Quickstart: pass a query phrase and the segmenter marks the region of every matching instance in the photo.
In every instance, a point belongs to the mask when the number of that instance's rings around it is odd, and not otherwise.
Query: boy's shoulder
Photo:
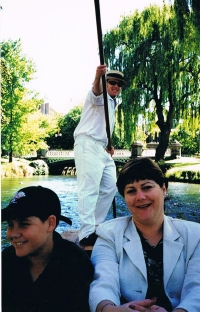
[[[54,257],[66,259],[71,259],[77,263],[77,261],[81,263],[82,261],[82,263],[90,261],[85,251],[76,243],[68,240],[64,238],[59,234],[58,235],[56,233],[56,240],[54,240]]]
[[[16,256],[14,247],[12,245],[10,246],[5,247],[2,251],[2,258],[10,257],[14,259]]]

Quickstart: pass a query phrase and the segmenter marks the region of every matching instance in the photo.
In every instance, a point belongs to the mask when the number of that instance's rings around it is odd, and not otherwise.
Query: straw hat
[[[126,81],[124,79],[124,74],[121,72],[117,70],[111,70],[107,72],[106,75],[106,80],[112,79],[116,79],[122,82],[124,83],[122,84],[126,84]]]

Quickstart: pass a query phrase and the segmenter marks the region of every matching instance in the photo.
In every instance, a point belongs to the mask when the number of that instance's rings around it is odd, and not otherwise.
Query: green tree
[[[50,147],[53,148],[62,149],[66,150],[69,149],[73,149],[74,143],[74,139],[73,134],[75,129],[79,122],[81,116],[82,110],[82,106],[80,105],[81,106],[76,106],[72,109],[71,109],[67,115],[63,116],[61,116],[58,120],[57,129],[56,133],[59,133],[58,132],[63,135],[55,137],[55,133],[48,138],[47,137],[47,142]]]
[[[61,129],[60,126],[62,125],[64,116],[62,114],[58,113],[55,116],[54,114],[54,119],[53,119],[51,124],[52,126],[50,129],[49,133],[48,131],[48,136],[46,137],[46,141],[50,149],[62,149],[60,143],[61,143],[62,135]]]
[[[37,117],[33,120],[37,113],[40,105],[44,100],[39,99],[36,93],[27,89],[28,82],[33,79],[33,76],[35,72],[35,66],[32,61],[26,58],[22,53],[22,48],[20,40],[15,41],[9,40],[9,41],[1,43],[1,86],[2,84],[1,101],[2,127],[2,149],[7,150],[9,154],[9,162],[12,162],[13,154],[17,154],[21,155],[23,153],[32,151],[34,147],[42,146],[46,143],[42,140],[45,136],[44,129],[42,126],[42,121]]]
[[[111,69],[118,69],[124,72],[128,85],[122,92],[123,105],[120,106],[119,112],[119,116],[123,114],[124,135],[127,142],[131,145],[138,122],[138,117],[142,114],[144,122],[149,124],[155,121],[160,131],[160,141],[156,151],[155,161],[162,160],[168,145],[171,131],[174,119],[179,120],[184,116],[188,116],[191,120],[199,113],[200,105],[200,94],[199,90],[200,80],[200,59],[196,52],[195,45],[195,32],[192,24],[188,18],[185,28],[185,40],[181,41],[179,38],[176,16],[173,7],[165,6],[162,9],[157,6],[151,6],[140,13],[137,10],[132,16],[124,17],[117,28],[110,31],[104,36],[105,54],[105,60]]]
[[[179,123],[174,122],[174,123],[176,127],[172,130],[171,140],[177,140],[180,144],[181,142],[181,153],[186,155],[194,155],[194,154],[199,152],[199,118],[194,118],[193,120],[193,124],[192,124],[190,119],[184,119],[179,121]]]
[[[179,31],[180,39],[184,39],[185,35],[184,29],[185,27],[185,23],[187,23],[187,20],[189,16],[197,32],[198,36],[200,36],[200,1],[198,0],[174,0],[174,5],[178,23],[178,27]]]
[[[60,128],[61,128],[62,134],[62,148],[65,149],[73,149],[74,143],[74,139],[73,135],[74,131],[80,120],[82,111],[82,106],[75,106],[64,118]]]
[[[48,149],[47,139],[50,133],[54,132],[55,134],[55,129],[57,129],[57,120],[56,116],[47,115],[43,115],[40,111],[37,110],[36,112],[29,114],[25,114],[23,117],[23,121],[21,129],[19,129],[17,134],[20,139],[20,143],[19,141],[16,149],[18,154],[23,156],[28,154],[32,152],[38,151],[40,149]]]

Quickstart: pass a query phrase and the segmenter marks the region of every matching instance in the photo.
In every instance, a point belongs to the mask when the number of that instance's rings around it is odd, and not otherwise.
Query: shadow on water
[[[62,214],[70,218],[73,222],[72,227],[63,222],[60,222],[57,228],[57,232],[61,233],[65,231],[76,230],[80,227],[80,221],[77,208],[78,204],[77,191],[76,177],[72,176],[33,176],[35,177],[23,178],[6,178],[2,179],[1,191],[2,197],[2,208],[5,208],[16,191],[24,187],[34,185],[40,185],[51,189],[57,193],[61,202]],[[200,223],[200,203],[199,199],[200,193],[200,186],[197,184],[191,184],[174,182],[170,182],[169,185],[167,199],[165,205],[165,213],[170,216],[194,221]],[[130,214],[123,198],[117,193],[115,197],[116,205],[117,217],[125,216]],[[2,223],[1,234],[2,235],[1,242],[3,248],[9,244],[6,238],[6,222]],[[111,207],[108,213],[106,220],[113,219],[113,208]]]

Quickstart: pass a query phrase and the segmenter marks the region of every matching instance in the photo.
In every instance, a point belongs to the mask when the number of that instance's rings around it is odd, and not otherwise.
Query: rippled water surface
[[[64,231],[76,229],[80,228],[80,221],[77,209],[77,200],[76,177],[72,176],[35,176],[28,178],[6,178],[2,179],[1,190],[2,188],[2,208],[6,207],[15,192],[24,187],[34,185],[40,185],[51,189],[57,193],[61,202],[62,210],[62,214],[68,216],[73,222],[72,227],[63,222],[58,223],[57,231],[60,233]],[[196,184],[187,184],[174,182],[170,182],[168,190],[168,198],[166,201],[166,213],[172,216],[186,219],[198,222],[200,222],[200,185]],[[117,193],[115,198],[117,213],[117,217],[128,215],[129,213],[123,198]],[[1,240],[3,249],[8,244],[5,233],[6,223],[2,223],[1,233],[3,238]],[[106,220],[113,218],[113,211],[111,206]]]

